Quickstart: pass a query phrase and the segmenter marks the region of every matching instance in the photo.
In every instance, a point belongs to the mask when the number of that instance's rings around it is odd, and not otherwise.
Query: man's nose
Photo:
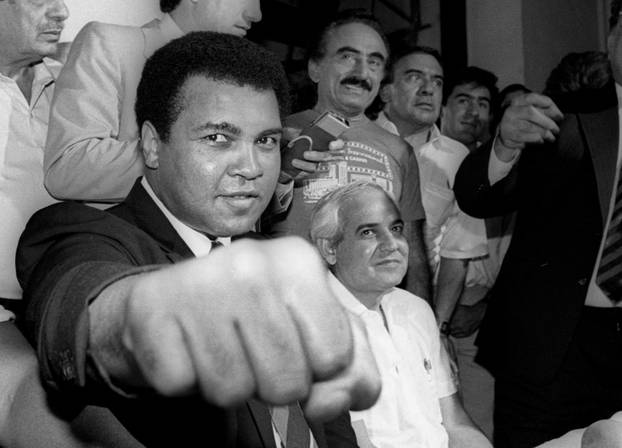
[[[381,248],[385,251],[390,252],[397,250],[399,246],[398,238],[399,237],[389,230],[381,232],[380,237]]]
[[[234,176],[239,176],[249,180],[254,179],[263,175],[263,168],[260,159],[258,150],[253,143],[241,143],[237,156],[233,164],[231,165],[230,174]]]
[[[252,0],[248,8],[246,8],[243,14],[244,20],[250,23],[254,22],[258,22],[262,20],[262,15],[260,3],[260,0]]]
[[[56,0],[52,3],[48,12],[48,16],[57,20],[62,21],[66,20],[69,16],[69,11],[64,1],[62,0]]]

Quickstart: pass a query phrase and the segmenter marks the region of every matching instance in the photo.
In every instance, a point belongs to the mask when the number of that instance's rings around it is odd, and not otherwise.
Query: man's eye
[[[419,74],[409,74],[406,78],[406,82],[411,83],[417,82],[421,79]]]
[[[404,228],[403,224],[400,224],[393,226],[391,230],[395,233],[402,234],[404,229]]]
[[[208,134],[210,135],[203,136],[202,139],[210,143],[217,144],[221,144],[226,143],[230,140],[225,135],[221,134]]]
[[[380,69],[384,67],[384,63],[382,60],[378,59],[371,59],[369,62],[370,67],[371,67],[374,69]]]
[[[350,53],[343,53],[340,55],[340,59],[343,61],[349,62],[353,62],[355,61],[355,57],[354,54]]]
[[[270,149],[274,148],[278,148],[280,144],[280,139],[276,137],[270,136],[265,136],[258,139],[257,140],[257,145]]]
[[[436,78],[433,82],[434,86],[438,88],[442,88],[443,86],[443,80],[437,79]]]
[[[363,229],[360,233],[361,235],[366,237],[373,236],[375,233],[373,229]]]

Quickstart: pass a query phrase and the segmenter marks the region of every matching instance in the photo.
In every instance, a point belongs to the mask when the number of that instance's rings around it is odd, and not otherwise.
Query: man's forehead
[[[412,53],[399,59],[395,64],[395,70],[399,73],[403,73],[414,70],[419,71],[433,75],[443,76],[443,69],[442,67],[435,57],[426,53]]]
[[[200,126],[205,122],[238,124],[240,126],[246,124],[269,128],[280,128],[280,119],[278,102],[272,89],[259,89],[246,85],[239,85],[231,82],[215,80],[201,75],[195,75],[186,79],[181,87],[179,94],[180,115],[188,115],[193,126]]]
[[[488,88],[482,85],[478,84],[472,82],[472,83],[459,84],[454,87],[450,95],[452,97],[463,95],[475,98],[482,99],[486,99],[490,100],[491,96],[490,92]]]
[[[328,33],[326,37],[326,48],[328,53],[334,53],[345,47],[349,47],[364,52],[377,52],[386,58],[389,54],[382,38],[377,31],[367,24],[359,22],[352,22],[337,26]]]
[[[340,211],[346,225],[346,227],[357,227],[363,224],[373,224],[380,223],[387,218],[399,219],[400,215],[398,210],[393,202],[384,192],[377,189],[369,188],[358,192],[347,199],[342,206]]]

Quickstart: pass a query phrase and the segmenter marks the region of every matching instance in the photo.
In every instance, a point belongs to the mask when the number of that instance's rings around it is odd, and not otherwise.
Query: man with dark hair
[[[479,325],[486,307],[484,300],[494,281],[501,262],[498,247],[502,240],[493,238],[488,239],[486,222],[467,215],[458,208],[452,190],[456,171],[466,155],[489,137],[489,128],[492,117],[492,107],[498,93],[496,85],[497,77],[492,73],[477,67],[466,67],[452,73],[446,78],[441,119],[441,136],[422,147],[420,156],[422,176],[428,183],[424,189],[430,192],[428,214],[433,217],[428,228],[433,230],[428,240],[434,242],[433,254],[434,258],[432,270],[435,274],[434,309],[440,329],[456,360],[461,386],[461,395],[467,411],[482,430],[491,438],[493,431],[494,381],[491,374],[473,361],[477,350],[474,343]],[[444,195],[438,192],[444,188]]]
[[[439,136],[439,131],[435,124],[440,115],[444,78],[442,60],[439,52],[433,48],[418,46],[399,46],[394,48],[389,67],[380,91],[380,97],[385,106],[378,116],[376,123],[389,131],[402,137],[411,145],[416,152],[425,143]]]
[[[317,84],[318,100],[314,108],[297,113],[287,118],[286,126],[299,130],[307,127],[324,113],[333,113],[349,123],[349,127],[337,136],[345,142],[341,155],[320,164],[316,173],[306,177],[295,186],[291,207],[273,226],[273,233],[280,235],[289,234],[308,236],[309,217],[314,204],[325,194],[341,185],[364,179],[375,181],[381,185],[398,200],[401,205],[406,223],[406,235],[411,247],[406,288],[422,297],[429,298],[429,279],[421,231],[424,215],[420,197],[418,168],[412,149],[400,138],[388,132],[369,120],[364,113],[377,94],[384,72],[384,68],[389,55],[385,39],[378,24],[372,17],[357,10],[353,11],[347,10],[322,29],[311,49],[308,64],[309,78]]]
[[[457,71],[447,78],[444,90],[441,126],[441,133],[464,144],[471,151],[489,138],[490,132],[489,128],[492,118],[492,110],[498,94],[497,77],[492,73],[478,67],[470,66]]]
[[[60,199],[76,199],[97,202],[120,202],[128,194],[136,177],[143,174],[144,166],[138,145],[139,133],[134,113],[136,90],[145,61],[154,51],[171,40],[191,31],[214,31],[244,36],[254,23],[261,19],[260,0],[161,0],[160,5],[164,16],[139,27],[123,26],[94,22],[87,24],[78,34],[72,44],[67,63],[60,75],[51,109],[49,129],[44,160],[45,186],[53,196]]]
[[[147,170],[123,203],[105,211],[70,202],[49,207],[35,214],[22,237],[18,258],[19,275],[29,302],[27,326],[30,339],[37,348],[45,380],[69,405],[94,400],[105,403],[137,438],[147,446],[207,446],[274,447],[295,438],[300,447],[353,447],[353,434],[343,410],[371,406],[381,386],[360,322],[349,319],[339,308],[326,282],[326,273],[312,247],[301,239],[292,238],[260,242],[251,230],[273,194],[280,169],[281,112],[287,112],[287,82],[279,61],[268,51],[239,37],[219,33],[195,32],[175,40],[156,51],[146,63],[137,94],[136,113],[141,129],[141,148]],[[317,422],[341,415],[340,419],[324,426]]]
[[[622,408],[622,314],[620,310],[619,272],[620,262],[615,244],[619,238],[620,140],[619,106],[622,89],[622,25],[619,20],[621,2],[617,0],[612,3],[608,51],[616,86],[609,86],[609,96],[618,99],[618,104],[587,113],[567,113],[563,120],[559,110],[548,97],[530,94],[514,99],[502,118],[496,139],[468,155],[458,171],[454,188],[460,207],[468,213],[481,218],[517,211],[516,223],[511,242],[480,329],[478,360],[495,375],[495,446],[529,447],[611,415]]]

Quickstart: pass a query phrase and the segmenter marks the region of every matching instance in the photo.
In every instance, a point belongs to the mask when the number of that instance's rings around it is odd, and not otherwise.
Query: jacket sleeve
[[[56,82],[44,157],[45,185],[52,196],[61,199],[72,199],[103,202],[118,202],[128,194],[135,179],[141,175],[143,170],[142,155],[137,151],[138,134],[126,141],[120,140],[122,114],[134,106],[127,104],[129,98],[134,98],[135,92],[127,92],[135,74],[128,72],[128,65],[139,63],[145,59],[139,46],[127,44],[136,41],[143,42],[140,29],[101,24],[92,22],[84,27],[73,42],[68,59]],[[136,123],[124,123],[128,126],[136,127]]]
[[[518,176],[521,160],[516,163],[508,175],[491,186],[488,176],[488,167],[493,140],[486,144],[472,152],[463,160],[457,172],[453,188],[456,199],[461,210],[476,218],[485,218],[504,215],[514,210],[517,206],[518,190]]]

